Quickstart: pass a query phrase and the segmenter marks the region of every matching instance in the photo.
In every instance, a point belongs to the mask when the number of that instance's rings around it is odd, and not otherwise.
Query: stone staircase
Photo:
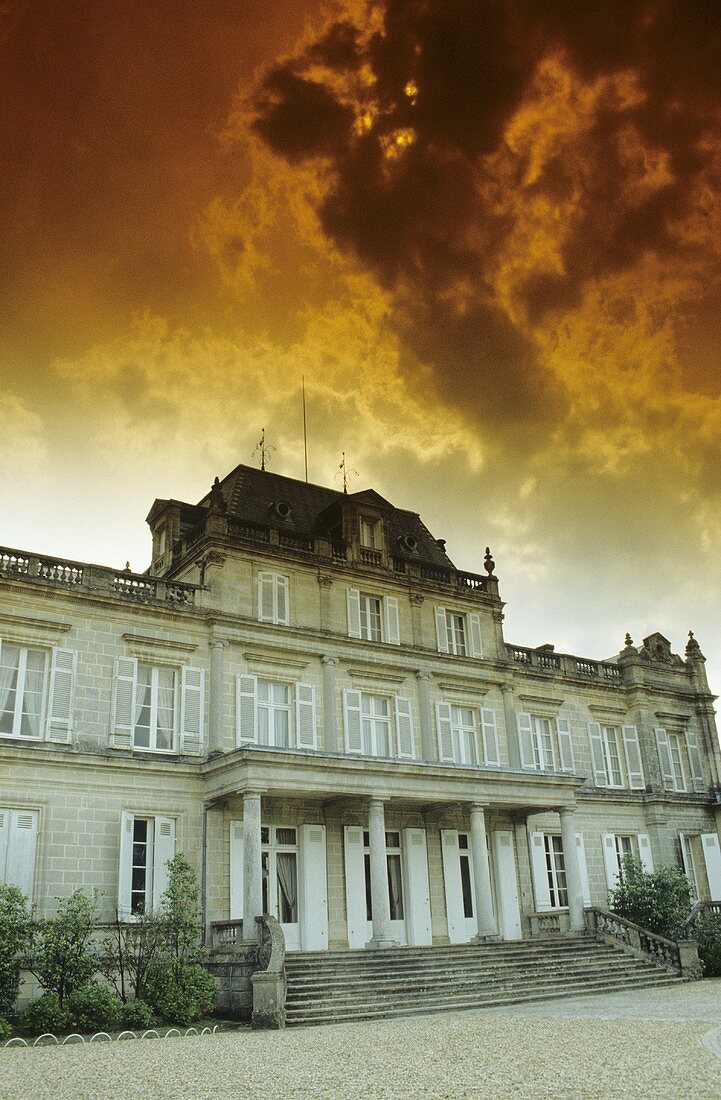
[[[609,944],[582,936],[514,942],[368,951],[344,951],[291,954],[286,957],[287,988],[286,1015],[287,1026],[310,1025],[500,1006],[591,993],[670,984],[684,980],[658,964],[632,956]]]

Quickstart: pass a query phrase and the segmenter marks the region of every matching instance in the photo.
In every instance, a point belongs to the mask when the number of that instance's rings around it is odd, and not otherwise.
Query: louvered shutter
[[[588,726],[589,738],[592,764],[594,776],[594,782],[597,787],[607,787],[608,784],[607,779],[603,741],[600,723],[596,722],[591,722]]]
[[[459,854],[458,834],[456,830],[445,830],[441,831],[441,847],[447,922],[449,939],[451,944],[465,942],[468,938],[466,931],[466,920],[464,912]]]
[[[427,849],[425,828],[404,828],[402,832],[403,852],[404,892],[407,899],[406,920],[406,930],[409,946],[432,945],[432,934]]]
[[[570,722],[568,718],[560,716],[556,718],[556,727],[561,771],[566,772],[574,772],[574,764],[573,745]]]
[[[386,641],[391,644],[400,645],[399,613],[397,597],[387,596],[384,599],[386,626]]]
[[[154,823],[153,881],[152,897],[153,901],[153,909],[157,910],[160,906],[162,896],[167,888],[169,876],[167,862],[175,856],[175,833],[176,823],[174,818],[156,817]]]
[[[275,574],[267,572],[259,572],[258,577],[258,617],[260,621],[274,622],[275,618]]]
[[[204,670],[184,665],[182,670],[181,691],[180,752],[195,755],[202,753],[204,725]]]
[[[67,743],[71,741],[77,655],[75,651],[54,647],[52,654],[46,734],[49,740],[58,742]]]
[[[361,719],[361,694],[358,690],[347,689],[343,691],[344,709],[344,725],[346,752],[351,753],[362,753],[363,749]]]
[[[114,694],[113,712],[114,716],[112,738],[111,744],[115,747],[132,748],[133,739],[135,703],[137,688],[137,660],[133,658],[117,658],[115,665]]]
[[[439,758],[442,762],[453,762],[454,758],[453,750],[452,727],[452,716],[451,705],[446,702],[436,702],[436,716]]]
[[[435,607],[435,618],[437,642],[437,648],[440,653],[448,653],[449,649],[448,644],[447,617],[445,608],[439,607]]]
[[[666,729],[662,727],[656,727],[655,732],[663,784],[664,788],[673,790],[675,786],[675,779],[671,759],[668,735]]]
[[[327,863],[326,854],[326,827],[321,824],[305,824],[299,828],[299,849],[300,863],[299,886],[300,929],[303,951],[323,950],[328,947]]]
[[[497,898],[499,926],[504,940],[519,940],[523,937],[518,892],[516,861],[512,833],[505,830],[494,830],[491,835],[497,882]]]
[[[468,615],[471,656],[475,658],[482,658],[483,654],[480,617],[477,613],[472,613]]]
[[[711,901],[721,901],[721,849],[718,836],[714,833],[707,833],[700,836],[705,863],[710,896]]]
[[[500,767],[500,756],[497,729],[496,715],[494,710],[490,708],[481,708],[481,720],[484,755],[484,763],[488,766]]]
[[[366,897],[363,828],[356,826],[344,826],[344,843],[347,929],[348,947],[358,949],[364,948],[369,939],[369,925],[366,912]]]
[[[654,867],[650,836],[647,834],[638,834],[637,838],[639,858],[645,872],[650,874],[654,872]]]
[[[10,823],[5,870],[5,880],[7,884],[17,886],[29,901],[33,900],[36,849],[38,826],[38,815],[36,811],[14,810],[8,814]]]
[[[243,822],[239,820],[231,820],[230,825],[230,907],[229,911],[231,920],[241,920],[243,916],[243,892],[244,864],[243,845],[244,841],[243,830]]]
[[[118,899],[117,904],[118,916],[120,920],[128,920],[131,916],[132,864],[133,846],[134,816],[131,812],[121,812]]]
[[[638,731],[636,725],[623,725],[622,730],[622,735],[625,752],[629,785],[630,789],[645,789],[645,782],[639,744]]]
[[[255,676],[244,674],[239,674],[236,680],[236,729],[237,741],[238,745],[255,743],[257,739],[256,706],[257,690],[257,680]]]
[[[697,736],[695,731],[690,728],[686,731],[686,740],[688,759],[694,792],[702,793],[706,791],[706,784],[704,779],[701,755],[698,744]]]
[[[582,885],[582,893],[584,905],[591,905],[591,900],[590,887],[585,850],[584,840],[582,834],[576,833],[577,856]]]
[[[412,714],[411,702],[409,698],[397,695],[395,699],[397,746],[398,756],[402,758],[411,759],[415,757]]]
[[[360,605],[360,594],[358,589],[347,589],[347,605],[348,633],[350,637],[361,638]]]
[[[522,768],[536,770],[537,768],[533,747],[533,721],[530,713],[524,712],[516,712],[516,720],[519,740],[521,764]]]
[[[602,844],[606,881],[609,890],[615,890],[618,885],[618,861],[614,834],[602,834]]]
[[[316,715],[315,692],[314,686],[306,683],[296,683],[296,746],[301,749],[313,749],[317,748],[316,733],[317,728]]]
[[[10,811],[7,809],[0,809],[0,882],[6,882],[6,866],[10,827]]]
[[[544,834],[540,832],[535,832],[530,835],[530,852],[536,911],[541,912],[551,910],[551,902],[544,844]]]
[[[275,612],[276,610],[275,621],[279,624],[284,625],[288,625],[290,620],[289,611],[289,582],[287,577],[283,575],[275,575],[274,579],[275,589]]]

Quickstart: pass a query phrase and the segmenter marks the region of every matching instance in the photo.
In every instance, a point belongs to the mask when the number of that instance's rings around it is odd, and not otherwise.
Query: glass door
[[[401,845],[401,836],[399,831],[387,831],[386,835],[386,855],[390,918],[390,933],[392,938],[402,945],[408,944],[405,919],[405,901],[403,883],[403,869]],[[364,857],[366,904],[366,913],[369,931],[369,940],[372,935],[372,905],[370,875],[370,859],[369,834],[367,830],[363,833],[364,845]]]
[[[283,929],[288,951],[300,950],[301,943],[300,935],[298,891],[298,853],[297,832],[295,828],[279,826],[264,826],[261,830],[261,843],[263,911],[277,918]]]

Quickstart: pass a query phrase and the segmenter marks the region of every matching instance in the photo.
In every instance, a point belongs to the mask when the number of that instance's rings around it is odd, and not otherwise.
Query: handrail
[[[673,936],[676,941],[687,939],[694,930],[701,915],[706,912],[715,913],[721,917],[721,901],[696,901],[688,916],[674,931]]]
[[[697,945],[691,941],[682,941],[676,942],[639,926],[623,917],[604,908],[593,906],[586,910],[588,927],[598,936],[611,938],[626,951],[652,960],[685,977],[698,978],[702,976],[698,958]]]

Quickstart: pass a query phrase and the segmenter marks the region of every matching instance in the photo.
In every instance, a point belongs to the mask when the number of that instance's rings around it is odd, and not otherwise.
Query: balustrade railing
[[[242,943],[242,934],[243,922],[241,918],[236,920],[218,921],[211,923],[211,940],[210,947],[214,949],[221,950],[232,951]]]
[[[677,928],[673,934],[673,938],[677,941],[692,938],[699,920],[706,914],[711,914],[716,916],[721,920],[721,901],[704,901],[700,902],[696,902],[686,920]]]
[[[675,972],[690,978],[702,977],[695,943],[688,941],[676,942],[642,928],[619,915],[598,907],[592,907],[586,910],[587,918],[587,926],[599,936],[610,938],[630,953],[643,956]]]
[[[623,680],[620,666],[609,662],[602,662],[553,652],[547,649],[540,649],[511,645],[507,645],[506,649],[512,661],[517,664],[538,669],[545,672],[563,672],[567,675],[603,680],[614,683]]]
[[[359,549],[359,556],[362,563],[374,566],[382,566],[382,551],[362,546]]]

